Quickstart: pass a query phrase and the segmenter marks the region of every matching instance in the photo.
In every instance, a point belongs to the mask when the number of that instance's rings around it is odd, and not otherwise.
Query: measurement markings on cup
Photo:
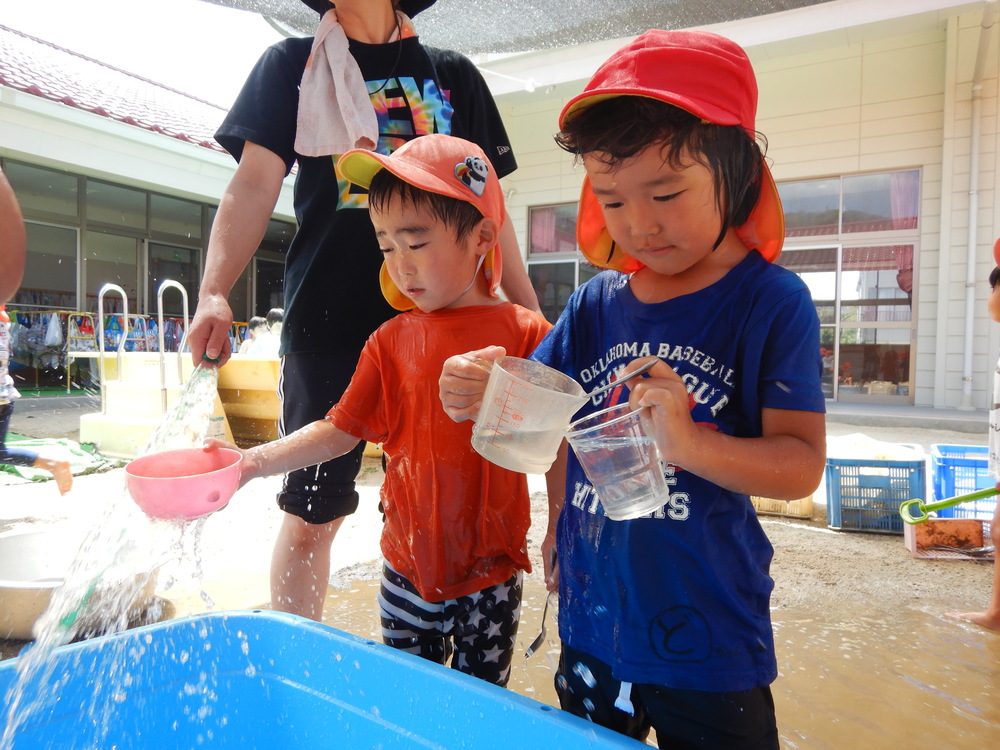
[[[518,384],[512,383],[494,402],[501,408],[493,431],[488,441],[489,444],[506,453],[510,453],[510,448],[500,443],[509,443],[513,441],[515,432],[519,430],[524,419],[524,407],[529,402],[526,397],[515,392]]]

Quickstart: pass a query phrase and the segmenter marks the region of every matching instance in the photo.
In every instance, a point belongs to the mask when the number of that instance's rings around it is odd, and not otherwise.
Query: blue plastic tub
[[[387,647],[290,615],[272,612],[230,612],[174,620],[55,649],[53,678],[45,683],[28,683],[25,705],[42,696],[40,705],[19,725],[12,750],[95,748],[274,748],[364,750],[375,748],[468,748],[506,750],[513,748],[637,748],[635,741],[525,697]],[[16,660],[0,661],[0,689],[7,717],[8,689],[16,678]]]
[[[981,489],[993,487],[996,483],[988,474],[988,446],[933,444],[931,448],[931,472],[933,492],[935,501],[971,493]],[[964,518],[986,520],[992,520],[996,504],[996,497],[961,504],[953,507],[936,511],[937,516],[943,518]]]

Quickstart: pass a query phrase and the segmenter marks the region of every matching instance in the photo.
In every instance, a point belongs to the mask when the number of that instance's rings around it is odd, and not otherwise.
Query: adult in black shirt
[[[297,162],[294,203],[298,227],[285,261],[285,313],[281,345],[282,435],[323,417],[348,385],[364,342],[377,327],[395,313],[382,297],[378,280],[382,257],[367,213],[367,195],[340,178],[335,169],[338,154],[306,157],[295,151],[300,86],[313,39],[286,39],[270,47],[261,57],[215,137],[240,163],[222,199],[212,230],[198,304],[188,340],[195,360],[220,358],[220,366],[230,357],[228,333],[233,319],[227,295],[259,246],[285,177]],[[388,42],[401,31],[392,0],[337,0],[335,14],[349,41],[349,50],[360,69],[378,120],[377,152],[390,153],[407,140],[431,133],[449,133],[478,143],[489,156],[499,177],[511,173],[517,166],[493,98],[474,64],[459,53],[424,47],[415,35]],[[271,606],[320,621],[328,583],[330,548],[343,519],[358,507],[355,482],[364,446],[361,442],[354,452],[339,459],[287,475],[277,501],[285,514],[271,560]],[[538,306],[509,220],[502,233],[503,290],[510,300],[536,311]],[[395,0],[400,10],[410,16],[431,5],[434,0]],[[331,6],[324,0],[302,0],[322,13]]]

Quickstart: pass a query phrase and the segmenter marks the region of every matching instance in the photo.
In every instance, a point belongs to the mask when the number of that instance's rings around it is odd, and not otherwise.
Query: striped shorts
[[[522,592],[522,572],[518,572],[507,581],[468,595],[440,602],[426,602],[409,581],[385,563],[378,599],[384,643],[395,648],[441,664],[449,663],[452,668],[500,686],[507,686],[519,620]]]

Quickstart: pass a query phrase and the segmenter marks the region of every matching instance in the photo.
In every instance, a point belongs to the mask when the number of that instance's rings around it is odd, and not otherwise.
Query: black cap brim
[[[411,18],[433,5],[436,0],[402,0],[400,3],[400,10]],[[314,10],[321,15],[325,13],[331,6],[330,0],[302,0],[303,3]]]

